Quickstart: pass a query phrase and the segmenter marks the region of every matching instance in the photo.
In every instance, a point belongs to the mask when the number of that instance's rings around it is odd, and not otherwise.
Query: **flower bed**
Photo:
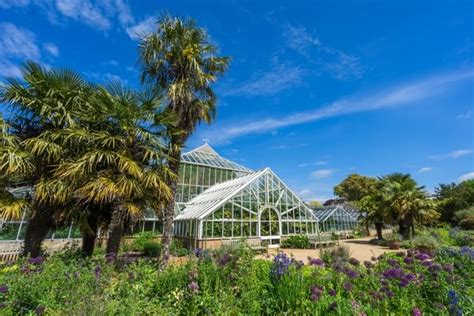
[[[35,258],[0,267],[0,315],[29,314],[179,314],[186,315],[209,314],[255,315],[262,314],[357,315],[468,315],[473,313],[474,281],[474,249],[468,247],[456,248],[442,248],[433,256],[412,250],[383,256],[362,262],[354,258],[335,257],[324,260],[309,258],[308,262],[297,261],[283,253],[277,255],[271,260],[256,260],[246,247],[227,247],[212,252],[199,250],[183,265],[170,267],[161,273],[157,272],[157,262],[152,259],[129,260],[122,258],[97,258],[83,260],[71,255],[59,254],[47,259]]]

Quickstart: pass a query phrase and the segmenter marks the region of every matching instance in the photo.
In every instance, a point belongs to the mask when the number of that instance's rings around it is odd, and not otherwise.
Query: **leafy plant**
[[[180,240],[176,239],[174,239],[171,244],[170,247],[170,254],[180,257],[185,256],[187,256],[189,252],[187,248],[185,248]]]
[[[310,242],[308,236],[304,235],[295,235],[289,237],[281,242],[281,247],[284,248],[305,249],[310,248]]]
[[[133,241],[131,245],[131,249],[134,251],[140,252],[144,252],[144,245],[149,242],[153,241],[154,237],[155,237],[152,232],[143,232],[134,236],[134,237]]]
[[[146,241],[143,245],[143,254],[148,257],[157,257],[160,255],[161,249],[161,243],[154,241]]]
[[[431,251],[433,251],[439,247],[439,243],[438,240],[433,236],[424,234],[422,235],[415,236],[412,241],[415,248],[417,249],[421,249]]]

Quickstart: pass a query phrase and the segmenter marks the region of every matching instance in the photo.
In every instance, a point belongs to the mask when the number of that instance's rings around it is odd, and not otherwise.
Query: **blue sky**
[[[325,200],[332,197],[332,187],[352,172],[376,176],[398,171],[412,174],[418,182],[431,190],[440,183],[457,182],[474,176],[473,144],[474,72],[474,5],[472,1],[201,1],[145,1],[103,0],[96,2],[88,0],[0,0],[0,79],[6,76],[18,76],[18,66],[24,59],[33,59],[49,66],[71,67],[97,83],[116,78],[131,86],[138,87],[137,46],[136,34],[153,30],[153,21],[164,12],[195,19],[208,30],[214,43],[220,47],[222,54],[233,58],[229,71],[214,87],[219,97],[217,121],[211,126],[201,126],[188,144],[189,148],[201,145],[204,138],[223,155],[253,169],[269,166],[305,199]]]

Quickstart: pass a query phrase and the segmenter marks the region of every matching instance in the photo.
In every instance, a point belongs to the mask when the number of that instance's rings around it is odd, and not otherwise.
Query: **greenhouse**
[[[270,243],[278,243],[287,236],[301,234],[316,234],[318,229],[317,218],[301,199],[296,196],[269,168],[256,172],[221,156],[207,143],[182,155],[176,195],[176,215],[174,227],[175,235],[191,246],[217,246],[221,244],[221,240],[246,238],[251,239],[266,240]],[[129,236],[146,231],[161,235],[162,223],[153,210],[147,210],[143,219],[131,225],[126,231]],[[0,240],[23,240],[28,216],[23,214],[21,220],[4,222],[0,221]],[[72,225],[50,233],[46,239],[64,239],[79,238],[80,232]],[[31,194],[31,189],[24,187],[17,190],[17,194]]]
[[[266,169],[252,173],[212,186],[186,204],[185,209],[175,218],[175,235],[194,243],[195,246],[204,248],[219,246],[226,239],[239,239],[243,238],[265,240],[272,244],[278,244],[281,239],[291,235],[310,234],[317,234],[318,222],[311,210],[268,168]]]
[[[319,222],[319,230],[322,232],[346,232],[353,231],[358,225],[358,221],[357,212],[353,208],[349,208],[344,205],[333,205],[313,210],[314,215],[318,218]]]

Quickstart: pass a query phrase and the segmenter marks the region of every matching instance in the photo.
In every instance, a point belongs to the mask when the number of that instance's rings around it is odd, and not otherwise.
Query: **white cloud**
[[[308,166],[308,163],[301,163],[296,166],[300,167],[304,167]]]
[[[15,25],[11,23],[0,23],[0,44],[0,76],[11,77],[19,77],[21,74],[18,64],[27,60],[33,60],[41,63],[42,51],[38,45],[36,35],[29,30]],[[53,43],[48,43],[43,46],[44,50],[50,52],[48,48],[54,47],[59,51]]]
[[[329,162],[325,161],[319,160],[321,161],[317,161],[316,160],[315,165],[327,165],[328,163]]]
[[[431,167],[423,167],[419,169],[418,172],[419,173],[424,173],[432,171],[434,169]]]
[[[434,160],[435,160],[456,159],[470,154],[474,151],[473,150],[465,149],[459,149],[461,150],[456,150],[448,153],[442,154],[438,154],[429,156],[428,158]]]
[[[7,8],[18,7],[23,7],[28,5],[29,4],[29,0],[0,0],[0,8],[9,9]]]
[[[86,0],[56,0],[56,7],[59,12],[65,16],[76,20],[84,23],[90,26],[99,30],[107,30],[111,28],[111,23],[106,16],[105,16],[97,5],[93,5],[90,1]]]
[[[44,49],[49,53],[54,56],[58,56],[59,54],[59,50],[57,46],[55,44],[51,43],[45,43],[43,46]]]
[[[126,28],[126,32],[130,37],[131,38],[135,40],[139,40],[141,38],[154,31],[156,27],[156,24],[157,18],[152,16],[141,21],[137,24]]]
[[[380,109],[410,105],[415,105],[424,100],[441,95],[449,91],[454,85],[471,81],[474,76],[474,70],[463,70],[442,74],[440,74],[417,81],[389,87],[380,91],[376,91],[363,95],[358,95],[340,99],[333,102],[325,106],[319,107],[314,106],[315,110],[296,113],[281,117],[272,117],[251,121],[239,121],[232,123],[228,123],[222,128],[215,127],[210,129],[205,133],[204,137],[211,139],[215,142],[225,142],[230,139],[249,134],[265,132],[285,127],[307,123],[331,117],[335,117],[360,112],[372,111]]]
[[[463,175],[458,178],[459,182],[466,181],[464,180],[474,179],[474,171],[472,172],[470,172]]]
[[[326,178],[330,176],[334,173],[334,170],[330,169],[320,169],[320,170],[313,171],[311,175],[315,178],[319,179],[322,178]]]
[[[221,92],[221,95],[226,96],[273,96],[284,90],[301,85],[304,71],[298,67],[292,67],[284,64],[280,64],[270,71],[261,74],[255,75],[253,79],[240,83],[236,84],[236,87],[227,89]]]
[[[287,46],[304,56],[312,61],[316,58],[315,62],[320,65],[323,69],[333,77],[339,80],[348,80],[361,77],[364,71],[358,58],[335,48],[323,44],[319,38],[311,34],[302,26],[295,26],[288,24],[284,27],[283,33]]]
[[[459,119],[468,119],[472,117],[472,111],[467,111],[467,112],[460,114],[455,118]]]

